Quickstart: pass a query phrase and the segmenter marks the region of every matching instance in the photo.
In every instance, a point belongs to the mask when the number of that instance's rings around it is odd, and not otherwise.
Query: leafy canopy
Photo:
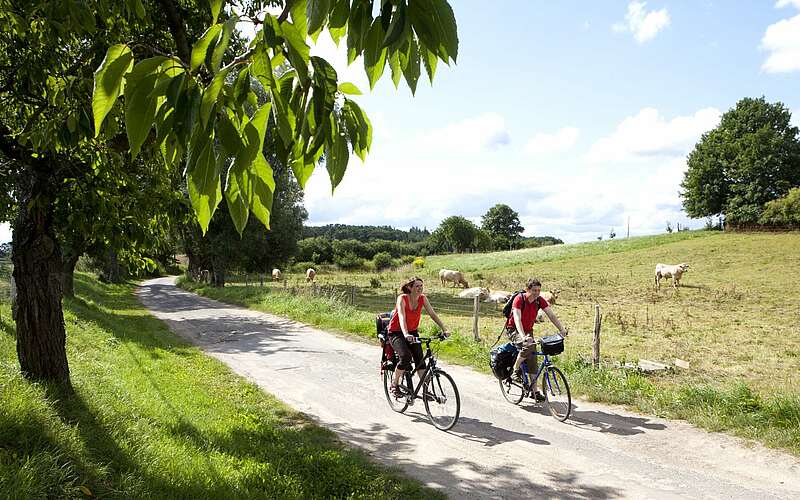
[[[135,58],[135,48],[123,43],[111,46],[96,72],[92,104],[96,136],[103,133],[103,123],[122,95],[124,100],[125,126],[133,157],[153,135],[152,147],[158,147],[166,164],[184,169],[190,200],[204,233],[223,195],[237,231],[242,234],[250,212],[268,228],[274,187],[272,167],[263,154],[264,138],[269,127],[279,136],[276,154],[289,165],[302,189],[318,164],[325,164],[333,189],[342,181],[352,152],[364,160],[372,143],[372,125],[363,110],[348,96],[361,94],[353,83],[339,81],[335,69],[323,58],[310,55],[309,38],[313,40],[326,28],[337,43],[344,38],[350,63],[361,55],[371,88],[380,79],[388,62],[395,87],[402,77],[415,93],[421,62],[432,82],[438,59],[447,64],[457,61],[458,41],[455,17],[447,0],[285,0],[282,13],[250,12],[241,19],[234,15],[222,20],[224,1],[214,0],[209,3],[214,22],[194,44],[189,57],[162,55],[145,58]],[[224,57],[238,21],[255,22],[259,30],[244,51],[229,60]],[[259,107],[257,93],[266,93],[268,101]]]

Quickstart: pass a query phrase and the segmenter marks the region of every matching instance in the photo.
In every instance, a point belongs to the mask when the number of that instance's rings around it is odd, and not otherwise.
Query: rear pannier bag
[[[388,327],[391,320],[392,311],[376,315],[376,325],[377,335],[381,343],[382,351],[381,366],[387,369],[393,369],[394,363],[396,362],[394,351],[388,339]]]
[[[541,337],[541,342],[542,352],[547,355],[557,355],[563,353],[564,349],[564,339],[559,335],[552,335],[552,336]]]
[[[500,380],[504,380],[511,376],[511,372],[517,355],[517,348],[510,342],[496,347],[490,351],[490,366],[495,377]]]

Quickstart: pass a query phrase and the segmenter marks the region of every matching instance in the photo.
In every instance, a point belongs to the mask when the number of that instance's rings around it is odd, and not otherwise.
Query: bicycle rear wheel
[[[542,389],[545,395],[548,406],[551,413],[557,420],[564,421],[568,418],[571,411],[571,398],[569,386],[566,378],[562,372],[556,367],[552,366],[548,366],[544,372],[542,379]]]
[[[426,411],[430,419],[434,426],[441,430],[449,430],[455,425],[459,417],[460,411],[460,398],[458,390],[452,378],[445,372],[438,369],[425,380],[423,387],[423,398]]]
[[[518,405],[523,399],[525,392],[521,383],[512,381],[511,379],[506,379],[504,380],[499,380],[500,390],[507,401],[512,404]]]
[[[405,411],[408,406],[407,398],[403,397],[399,399],[397,398],[391,393],[390,388],[394,375],[394,369],[382,369],[383,378],[383,382],[385,395],[390,407],[393,411],[401,413]]]

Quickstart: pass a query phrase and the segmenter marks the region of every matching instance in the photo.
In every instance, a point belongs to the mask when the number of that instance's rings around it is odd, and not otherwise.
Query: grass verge
[[[0,498],[69,498],[94,496],[112,498],[428,498],[442,495],[426,488],[394,471],[374,465],[362,452],[345,447],[331,434],[229,371],[225,366],[175,337],[162,322],[150,316],[132,295],[132,285],[117,286],[101,284],[89,275],[76,275],[77,299],[64,301],[68,348],[74,393],[68,394],[47,385],[30,382],[21,377],[16,360],[14,331],[7,302],[0,304]]]

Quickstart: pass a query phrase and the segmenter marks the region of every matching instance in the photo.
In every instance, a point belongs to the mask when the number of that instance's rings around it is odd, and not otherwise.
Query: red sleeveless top
[[[410,296],[404,294],[402,301],[403,301],[406,324],[409,333],[410,332],[418,329],[425,296],[421,294],[418,300],[416,310],[412,310],[410,306]],[[396,306],[392,314],[388,330],[391,332],[398,332],[402,331],[400,323],[400,318]]]

